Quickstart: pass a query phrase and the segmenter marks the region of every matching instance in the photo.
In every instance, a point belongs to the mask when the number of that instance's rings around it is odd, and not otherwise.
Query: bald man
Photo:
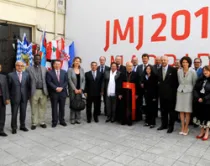
[[[177,71],[176,69],[168,65],[168,57],[166,56],[162,56],[161,59],[162,66],[161,67],[158,71],[159,81],[159,95],[160,99],[161,115],[161,126],[157,129],[160,130],[168,129],[167,132],[168,133],[172,133],[174,129],[174,123],[176,119],[175,105],[176,103],[176,95],[178,86],[178,82]]]
[[[117,92],[119,100],[121,100],[121,110],[120,114],[121,120],[121,124],[124,125],[126,124],[130,126],[132,125],[132,120],[136,120],[136,98],[138,98],[139,94],[139,89],[140,85],[139,82],[139,78],[136,72],[132,71],[133,69],[133,65],[131,62],[127,62],[126,65],[126,71],[125,73],[121,73],[121,82],[119,86],[118,88],[117,86]]]
[[[24,67],[25,67],[23,62],[19,61],[17,61],[15,65],[16,71],[13,72],[8,74],[8,86],[10,93],[11,108],[12,112],[11,126],[12,128],[12,134],[16,134],[17,130],[17,121],[18,111],[20,108],[20,130],[27,132],[28,130],[25,125],[26,112],[27,104],[28,100],[30,96],[30,78],[27,72],[23,71]]]
[[[160,69],[161,65],[161,57],[159,56],[158,55],[155,59],[155,65],[153,67],[155,74],[158,74],[158,70]]]

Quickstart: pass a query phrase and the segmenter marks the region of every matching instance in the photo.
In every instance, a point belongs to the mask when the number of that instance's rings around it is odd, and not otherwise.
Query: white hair
[[[25,66],[24,62],[20,60],[17,60],[15,63],[16,66],[18,63],[21,63]]]

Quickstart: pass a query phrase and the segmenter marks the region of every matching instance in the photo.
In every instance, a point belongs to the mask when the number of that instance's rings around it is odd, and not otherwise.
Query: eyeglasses
[[[18,67],[24,67],[24,65],[15,65]]]
[[[193,62],[196,63],[202,63],[200,62]]]

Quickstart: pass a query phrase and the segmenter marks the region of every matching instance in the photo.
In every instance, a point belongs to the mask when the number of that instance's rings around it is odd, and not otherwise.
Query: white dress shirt
[[[110,96],[115,96],[115,87],[116,89],[115,79],[116,73],[117,71],[114,72],[110,71],[110,77],[107,90],[107,95]]]

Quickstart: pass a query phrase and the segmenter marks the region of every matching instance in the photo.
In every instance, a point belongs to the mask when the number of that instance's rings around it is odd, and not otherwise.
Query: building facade
[[[65,0],[0,0],[0,63],[2,67],[3,72],[7,73],[13,70],[16,56],[15,44],[18,38],[22,40],[23,33],[26,33],[28,41],[39,44],[41,39],[42,31],[45,30],[46,32],[46,36],[48,41],[58,38],[61,36],[65,36],[64,31],[65,33]]]

